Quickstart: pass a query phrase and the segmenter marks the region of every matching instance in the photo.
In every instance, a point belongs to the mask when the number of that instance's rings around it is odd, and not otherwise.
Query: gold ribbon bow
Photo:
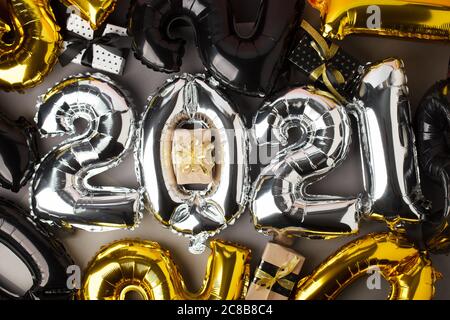
[[[190,145],[191,146],[177,146],[176,151],[178,158],[182,160],[181,164],[182,166],[182,172],[186,174],[196,172],[199,168],[203,174],[209,174],[214,166],[214,163],[211,159],[211,152],[214,148],[214,145],[210,142],[202,142],[195,133]]]
[[[277,283],[282,287],[290,291],[292,291],[296,283],[284,278],[288,275],[292,273],[298,264],[301,258],[294,256],[279,268],[274,276],[273,276],[266,272],[258,268],[255,273],[255,278],[257,278],[256,284],[261,287],[272,288],[275,283]]]
[[[328,77],[327,71],[331,72],[339,85],[345,83],[344,77],[340,71],[335,69],[329,70],[328,71],[326,62],[335,56],[340,47],[333,43],[330,45],[328,45],[324,38],[306,21],[304,19],[301,23],[301,27],[315,40],[311,42],[311,45],[318,54],[323,62],[322,64],[310,73],[310,78],[314,81],[322,77],[324,83],[330,92],[341,102],[346,102],[346,99],[336,90]]]

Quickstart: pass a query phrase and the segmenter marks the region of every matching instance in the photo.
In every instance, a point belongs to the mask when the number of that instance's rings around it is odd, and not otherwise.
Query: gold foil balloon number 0
[[[89,265],[78,297],[83,300],[127,300],[133,293],[145,300],[231,300],[241,299],[245,296],[249,282],[250,265],[249,267],[250,250],[236,245],[216,240],[210,242],[211,253],[209,259],[203,286],[198,292],[194,293],[187,290],[183,279],[172,259],[169,252],[160,247],[157,242],[134,240],[123,240],[111,244],[100,251]]]
[[[21,90],[38,85],[56,64],[61,44],[60,28],[57,24],[48,0],[7,0],[7,10],[9,14],[9,22],[0,19],[0,89],[7,90]],[[62,1],[68,5],[73,5],[80,13],[82,17],[90,21],[92,27],[97,28],[114,9],[116,0],[95,0],[91,1],[73,0]]]

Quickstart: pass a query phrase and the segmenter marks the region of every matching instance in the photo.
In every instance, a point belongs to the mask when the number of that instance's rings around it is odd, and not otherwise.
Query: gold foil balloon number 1
[[[364,0],[360,1],[344,0],[308,0],[311,5],[320,11],[322,19],[322,29],[325,36],[330,38],[343,39],[346,35],[355,33],[362,33],[389,36],[395,36],[405,38],[416,38],[430,40],[450,40],[450,2],[447,0]]]
[[[89,265],[78,297],[83,300],[125,300],[133,294],[137,294],[144,300],[231,300],[242,299],[246,294],[249,281],[250,265],[249,267],[250,250],[236,245],[213,239],[210,243],[211,252],[202,288],[196,293],[189,292],[181,275],[173,261],[169,252],[160,247],[156,242],[136,240],[123,240],[111,244],[100,251]]]
[[[57,24],[48,0],[7,0],[7,10],[9,14],[9,21],[0,20],[0,90],[21,90],[38,85],[56,64],[61,44],[60,28]],[[97,28],[114,9],[116,0],[96,0],[92,1],[68,0],[63,2],[67,5],[73,5],[85,19],[89,20],[93,28]]]

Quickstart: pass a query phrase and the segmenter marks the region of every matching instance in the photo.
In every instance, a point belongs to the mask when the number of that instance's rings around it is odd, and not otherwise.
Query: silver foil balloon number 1
[[[63,80],[38,99],[38,110],[35,121],[42,135],[49,136],[76,134],[75,120],[80,118],[87,120],[87,128],[80,134],[65,141],[45,156],[35,172],[30,192],[32,213],[43,221],[65,227],[74,227],[91,231],[103,231],[133,227],[139,219],[139,194],[136,190],[120,187],[92,186],[87,182],[90,178],[119,164],[133,147],[136,129],[135,116],[125,93],[108,78],[100,74],[76,76]]]
[[[144,200],[146,207],[161,223],[177,233],[185,235],[191,239],[190,252],[197,253],[204,251],[206,239],[232,223],[244,211],[248,189],[247,164],[247,137],[245,128],[241,119],[228,99],[215,88],[215,84],[201,76],[184,75],[170,80],[149,100],[147,109],[144,115],[140,135],[140,145],[137,152],[138,172],[144,191]]]
[[[354,89],[354,100],[345,107],[315,91],[299,88],[291,90],[267,103],[256,115],[252,131],[258,147],[279,145],[279,151],[263,169],[254,184],[250,205],[256,229],[264,232],[287,235],[329,237],[353,233],[358,230],[358,224],[362,217],[384,220],[394,229],[404,229],[413,226],[410,230],[426,217],[427,209],[421,192],[414,140],[411,124],[410,107],[407,98],[406,78],[401,60],[391,59],[367,66],[361,73]],[[348,152],[351,130],[348,115],[356,116],[360,141],[364,183],[364,191],[354,198],[311,195],[306,192],[308,185],[322,178],[343,161]],[[300,131],[300,138],[291,143],[289,137],[292,127]]]
[[[381,63],[372,65],[367,67],[355,89],[353,102],[348,105],[350,112],[356,117],[358,124],[364,187],[368,196],[366,206],[372,218],[385,220],[394,223],[394,228],[402,228],[407,226],[407,222],[419,222],[426,218],[428,212],[427,203],[424,198],[420,186],[420,178],[409,102],[407,82],[403,62],[396,59],[388,59]]]

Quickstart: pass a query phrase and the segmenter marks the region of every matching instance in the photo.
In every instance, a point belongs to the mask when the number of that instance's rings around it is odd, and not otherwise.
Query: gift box
[[[210,129],[196,129],[192,130],[184,129],[176,129],[174,131],[172,151],[172,162],[174,166],[174,170],[177,184],[181,185],[192,184],[210,184],[213,180],[213,174],[214,162],[213,157],[214,145],[212,141],[212,134]]]
[[[304,32],[298,44],[294,49],[289,56],[289,60],[313,81],[322,88],[329,91],[337,97],[342,102],[346,101],[345,94],[351,81],[358,72],[358,67],[361,65],[359,61],[336,45],[322,37],[322,35],[310,25],[306,21],[302,21],[301,26]]]
[[[60,56],[60,63],[64,66],[70,63],[74,63],[115,74],[122,74],[124,69],[131,44],[131,40],[127,35],[127,29],[122,27],[110,24],[106,24],[104,28],[94,31],[86,20],[75,14],[70,14],[67,20],[66,28],[64,36],[63,50]]]
[[[272,242],[268,242],[264,251],[261,262],[255,273],[254,278],[248,289],[246,300],[287,300],[290,296],[299,278],[299,274],[303,265],[305,258],[294,250]]]

